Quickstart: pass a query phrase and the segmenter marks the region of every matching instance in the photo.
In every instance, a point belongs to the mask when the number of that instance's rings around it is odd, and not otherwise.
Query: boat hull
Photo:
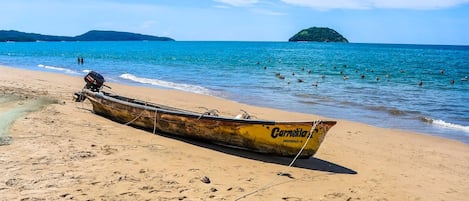
[[[119,122],[140,127],[151,130],[168,134],[199,139],[209,142],[237,147],[257,152],[285,156],[295,156],[301,151],[300,157],[305,158],[310,157],[316,153],[326,134],[329,129],[337,123],[333,121],[286,122],[284,122],[229,118],[202,114],[153,104],[124,97],[85,90],[82,92],[91,102],[95,113]]]

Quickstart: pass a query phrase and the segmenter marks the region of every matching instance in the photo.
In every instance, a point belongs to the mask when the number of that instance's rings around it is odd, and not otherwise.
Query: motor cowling
[[[104,84],[105,80],[103,76],[100,74],[94,71],[90,71],[84,78],[84,79],[86,83],[85,88],[95,92],[101,91],[100,90]]]

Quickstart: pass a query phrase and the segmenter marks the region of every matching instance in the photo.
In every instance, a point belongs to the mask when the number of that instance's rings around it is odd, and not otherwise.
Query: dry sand
[[[382,200],[469,200],[469,146],[459,142],[427,135],[380,128],[358,123],[341,120],[330,131],[314,158],[296,161],[295,167],[287,167],[292,158],[272,157],[188,140],[165,137],[123,125],[93,114],[89,103],[76,103],[71,100],[73,92],[80,90],[85,85],[82,78],[50,73],[29,71],[5,67],[0,67],[0,100],[0,117],[5,118],[8,111],[33,103],[41,97],[47,97],[45,103],[50,103],[32,112],[28,110],[11,125],[3,138],[7,140],[0,147],[0,200],[270,200]],[[196,110],[202,107],[217,109],[226,115],[236,115],[242,108],[261,119],[292,120],[326,118],[315,116],[250,106],[219,98],[176,91],[126,86],[108,82],[113,88],[113,92],[145,100]],[[7,101],[3,98],[14,94],[18,98]],[[201,182],[205,176],[210,179],[210,183]]]

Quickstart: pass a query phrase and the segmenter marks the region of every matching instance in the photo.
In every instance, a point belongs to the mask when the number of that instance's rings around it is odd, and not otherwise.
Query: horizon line
[[[293,42],[286,40],[271,41],[241,40],[185,40],[163,41],[140,40],[133,40],[111,41],[113,40],[107,41],[46,41],[38,40],[36,41],[0,41],[0,43],[25,43],[48,42],[261,42],[270,43],[268,42],[275,43],[273,42],[282,43],[302,43],[325,44],[357,44],[380,45],[408,45],[413,46],[411,45],[418,46],[458,46],[463,47],[469,46],[469,44],[443,44],[423,43],[420,44],[416,43],[396,43],[374,42],[350,42],[346,43],[342,42],[327,42],[305,41],[299,41]]]

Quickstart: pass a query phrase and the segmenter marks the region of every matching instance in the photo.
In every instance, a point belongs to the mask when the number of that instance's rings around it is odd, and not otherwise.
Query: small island
[[[340,34],[334,30],[329,28],[321,27],[310,27],[312,28],[304,29],[302,30],[289,39],[289,42],[307,41],[314,42],[335,42],[348,43],[348,40]]]
[[[167,37],[162,37],[147,35],[140,34],[127,32],[109,31],[105,31],[93,30],[80,35],[74,37],[64,36],[59,36],[45,35],[33,33],[28,33],[12,30],[0,30],[0,42],[25,42],[48,41],[174,41],[174,39]]]

